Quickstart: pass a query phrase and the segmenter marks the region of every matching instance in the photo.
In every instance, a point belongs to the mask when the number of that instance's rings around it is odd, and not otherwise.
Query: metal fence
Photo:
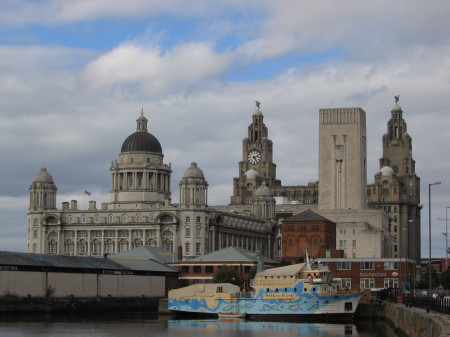
[[[442,313],[446,314],[450,314],[450,296],[444,296],[448,294],[443,292],[441,293],[434,293],[428,296],[430,294],[426,291],[417,290],[408,294],[403,293],[402,289],[383,289],[377,294],[377,298],[381,300],[389,300],[393,302],[401,302],[407,306],[412,307],[422,308],[428,312],[433,311]]]

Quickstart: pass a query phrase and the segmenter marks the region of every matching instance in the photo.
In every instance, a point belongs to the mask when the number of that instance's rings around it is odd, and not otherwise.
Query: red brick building
[[[299,214],[295,215],[283,220],[281,225],[282,245],[282,259],[294,263],[298,263],[300,258],[306,256],[306,249],[308,249],[308,253],[310,257],[318,257],[321,249],[336,249],[336,223],[332,222],[309,209]]]
[[[344,287],[354,290],[358,289],[365,290],[370,290],[386,288],[401,288],[405,283],[409,284],[411,289],[414,287],[413,284],[414,278],[420,278],[420,271],[415,271],[415,265],[413,260],[409,260],[402,258],[365,258],[361,259],[355,258],[325,258],[317,260],[326,265],[331,272],[334,278],[340,278]]]

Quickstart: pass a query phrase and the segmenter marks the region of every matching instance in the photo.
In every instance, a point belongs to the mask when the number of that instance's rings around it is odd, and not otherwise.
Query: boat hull
[[[251,318],[255,318],[266,316],[292,315],[294,316],[303,315],[316,316],[314,315],[335,316],[351,316],[356,311],[361,295],[360,293],[347,292],[349,293],[324,295],[314,294],[315,295],[305,294],[298,296],[289,296],[277,298],[266,298],[262,296],[245,298],[246,297],[228,298],[223,297],[219,294],[213,298],[192,297],[190,298],[169,298],[168,308],[173,311],[191,313],[207,314],[232,313],[244,313]]]

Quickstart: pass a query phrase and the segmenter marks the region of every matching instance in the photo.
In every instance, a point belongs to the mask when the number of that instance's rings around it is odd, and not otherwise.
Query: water
[[[207,337],[211,336],[218,337],[288,337],[292,336],[313,337],[397,337],[392,327],[382,321],[359,321],[352,324],[299,323],[277,322],[259,322],[229,319],[225,320],[174,320],[164,316],[151,315],[146,313],[127,313],[129,314],[103,315],[94,314],[86,315],[45,315],[9,316],[1,315],[0,320],[0,336],[13,337],[31,336],[36,337],[51,336],[92,337],[115,336],[128,337],[141,336],[164,337]]]

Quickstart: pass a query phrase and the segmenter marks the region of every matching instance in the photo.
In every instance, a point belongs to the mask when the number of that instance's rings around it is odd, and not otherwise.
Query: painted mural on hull
[[[229,284],[198,284],[170,291],[168,305],[170,310],[178,312],[211,314],[230,313],[242,313],[248,315],[312,315],[353,314],[356,310],[362,293],[343,288],[339,279],[333,279],[328,269],[319,267],[312,268],[308,262],[305,263],[270,269],[257,273],[252,283],[252,292],[241,292],[239,287]]]

